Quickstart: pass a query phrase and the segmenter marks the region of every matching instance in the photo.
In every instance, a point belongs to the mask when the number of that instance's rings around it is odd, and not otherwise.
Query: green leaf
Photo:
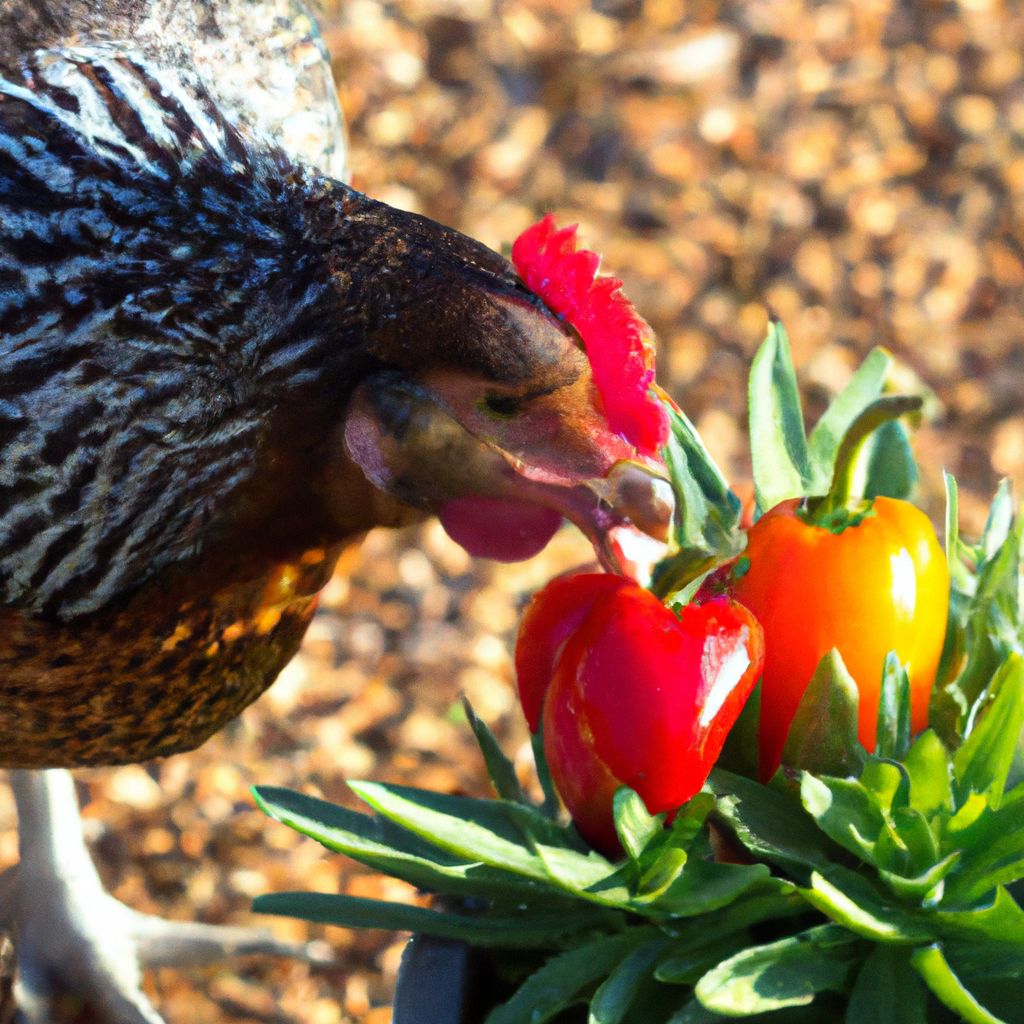
[[[959,851],[954,851],[913,878],[879,868],[879,876],[896,895],[907,901],[932,906],[942,898],[945,879],[959,863],[961,856]]]
[[[723,962],[703,976],[696,986],[696,996],[707,1009],[733,1016],[773,1011],[785,1007],[811,1003],[816,994],[829,990],[842,991],[845,987],[852,968],[861,953],[862,945],[852,934],[832,925],[824,925],[772,943],[745,950]]]
[[[876,845],[880,836],[887,827],[886,819],[873,796],[858,781],[830,778],[819,778],[806,772],[801,775],[801,799],[806,810],[815,819],[819,828],[835,842],[869,863],[876,863]]]
[[[631,859],[637,860],[648,845],[664,830],[664,815],[651,815],[638,794],[627,787],[619,787],[614,796],[613,809],[616,832],[624,850]]]
[[[937,933],[951,958],[966,975],[977,978],[1024,977],[1024,911],[1003,887],[999,887],[990,905],[977,909],[958,911],[937,911],[934,915]]]
[[[569,830],[561,829],[537,812],[517,804],[452,796],[401,786],[392,786],[366,781],[353,781],[348,784],[358,796],[385,817],[444,850],[533,879],[545,880],[549,877],[543,863],[532,848],[537,842],[569,847]]]
[[[912,916],[889,902],[863,877],[839,865],[834,865],[827,872],[828,877],[817,872],[812,875],[810,888],[802,891],[804,898],[813,906],[832,920],[855,934],[876,942],[911,945],[931,940],[934,936],[919,917]]]
[[[986,562],[992,560],[1010,537],[1014,519],[1014,504],[1012,494],[1012,483],[1007,479],[1002,479],[992,502],[980,542],[980,547]]]
[[[955,974],[945,958],[939,943],[917,949],[911,956],[911,963],[935,997],[944,1005],[969,1024],[1007,1024],[988,1012],[975,998]]]
[[[828,866],[836,851],[823,838],[797,802],[787,795],[743,777],[715,768],[710,775],[706,785],[718,799],[716,816],[729,826],[741,844],[755,857],[764,859],[802,878],[807,877],[811,868]]]
[[[488,1015],[485,1024],[542,1024],[553,1019],[571,1005],[588,1000],[593,986],[601,981],[637,948],[659,936],[657,930],[649,927],[632,928],[624,934],[604,937],[555,956],[525,981],[511,998]]]
[[[974,558],[979,560],[975,589],[965,609],[961,609],[956,592],[950,609],[965,620],[965,649],[968,657],[958,677],[943,690],[947,700],[970,710],[956,725],[960,732],[969,731],[967,718],[974,719],[989,696],[991,681],[1010,653],[1024,653],[1021,621],[1020,590],[1021,546],[1024,541],[1024,517],[1016,521],[1006,538],[990,558],[981,547],[974,550]],[[1003,535],[1001,527],[993,526],[990,532],[999,537]],[[1000,516],[993,512],[989,519],[998,522]]]
[[[938,837],[925,817],[917,810],[907,807],[896,807],[890,813],[886,813],[886,829],[880,837],[875,849],[875,863],[879,868],[901,878],[899,885],[902,891],[912,891],[916,884],[925,882],[928,873],[941,858]]]
[[[750,944],[748,929],[759,924],[778,930],[781,921],[805,915],[808,909],[795,887],[790,886],[772,894],[750,894],[716,911],[713,916],[702,920],[698,929],[684,921],[678,925],[668,922],[662,926],[668,931],[674,931],[680,936],[657,966],[655,973],[660,980],[673,984],[694,983],[709,969]]]
[[[1024,794],[1006,800],[998,810],[993,810],[982,795],[975,794],[946,824],[945,843],[961,851],[962,858],[957,870],[946,882],[945,903],[950,904],[971,904],[989,898],[998,886],[1011,884],[1024,876],[1024,844],[1020,841],[1024,831]]]
[[[945,746],[934,731],[928,729],[917,738],[903,762],[910,779],[910,806],[928,817],[944,812],[949,813],[953,808],[952,785],[952,764]]]
[[[293,791],[272,787],[258,787],[253,790],[258,806],[271,817],[319,842],[329,849],[343,853],[364,864],[423,889],[440,894],[525,898],[543,891],[545,898],[557,899],[561,896],[546,885],[480,863],[477,859],[461,857],[439,848],[382,818],[369,816]]]
[[[557,887],[582,899],[608,906],[622,907],[628,904],[632,895],[627,883],[636,875],[632,863],[617,867],[595,851],[582,852],[537,842],[534,847],[548,877]]]
[[[881,945],[875,947],[860,970],[850,995],[844,1024],[928,1024],[925,988],[912,968],[906,951],[893,946]]]
[[[476,714],[468,698],[462,697],[462,704],[468,721],[484,759],[486,770],[497,795],[502,799],[529,805],[519,783],[513,763],[505,756],[491,730]]]
[[[876,755],[881,758],[903,759],[910,749],[912,732],[911,721],[910,680],[907,672],[893,651],[886,656],[881,685],[876,736]]]
[[[833,648],[824,656],[805,690],[793,719],[782,755],[782,763],[788,767],[800,768],[820,774],[844,775],[858,773],[864,762],[865,753],[857,738],[859,693],[855,682],[847,670],[838,651]]]
[[[815,999],[813,1004],[787,1007],[767,1013],[751,1015],[743,1014],[743,1020],[750,1024],[833,1024],[841,1018],[840,997],[826,993]],[[693,999],[680,1008],[665,1024],[718,1024],[735,1018],[735,1015],[725,1015],[708,1010],[701,1005],[698,1000]]]
[[[474,916],[440,912],[404,904],[345,895],[307,892],[287,892],[259,896],[253,901],[254,912],[293,917],[313,922],[353,928],[370,928],[394,931],[410,931],[466,941],[476,945],[504,948],[549,948],[578,941],[580,933],[606,931],[611,927],[621,926],[621,919],[595,909],[584,909],[581,914],[567,914],[565,910],[544,912],[531,909],[512,914],[488,913]]]
[[[726,934],[708,938],[703,935],[689,936],[682,941],[673,944],[655,968],[655,977],[669,984],[695,984],[707,971],[751,945],[749,933],[743,929]]]
[[[823,494],[831,483],[836,457],[844,435],[857,417],[883,393],[893,362],[891,354],[883,348],[877,347],[868,354],[842,391],[834,398],[813,429],[809,441],[809,456],[812,469],[812,493]]]
[[[953,763],[958,800],[962,802],[971,793],[985,794],[995,808],[999,805],[1024,727],[1024,657],[1018,654],[1010,654],[989,687],[995,698],[954,756]]]
[[[542,730],[538,730],[531,738],[531,748],[533,753],[538,780],[544,797],[540,810],[543,815],[552,820],[556,820],[559,814],[561,804],[551,776],[544,749]]]
[[[651,906],[658,911],[678,917],[695,916],[716,911],[731,904],[754,887],[771,879],[768,867],[762,864],[748,865],[729,864],[693,858]]]
[[[689,861],[689,855],[687,850],[671,842],[663,845],[647,863],[641,864],[642,871],[635,887],[633,903],[645,907],[662,909],[662,899],[667,890],[677,882]]]
[[[728,734],[716,765],[731,772],[756,779],[759,775],[759,731],[762,684],[759,680]]]
[[[799,392],[787,336],[781,323],[771,322],[767,335],[752,363],[749,380],[749,409],[752,463],[757,503],[760,510],[768,510],[785,499],[804,495],[812,477],[809,452],[804,430]]]
[[[944,526],[945,538],[945,553],[947,561],[952,569],[954,562],[959,562],[959,515],[958,486],[956,479],[949,471],[943,468],[942,473],[946,501]]]
[[[675,523],[675,540],[678,550],[671,559],[661,562],[651,588],[663,597],[684,587],[702,573],[738,552],[741,542],[737,528],[740,512],[740,501],[731,491],[692,423],[680,410],[670,407],[670,437],[663,453],[676,498]]]
[[[724,1019],[722,1015],[706,1009],[694,998],[688,1002],[669,1018],[666,1024],[718,1024]]]
[[[633,951],[613,969],[607,978],[599,987],[590,1003],[589,1024],[620,1024],[624,1022],[644,984],[650,979],[655,964],[670,940],[666,935],[660,935]]]
[[[633,904],[638,908],[647,908],[646,913],[663,912],[662,899],[667,890],[676,883],[690,859],[691,850],[696,844],[698,857],[710,856],[710,851],[705,851],[706,840],[703,833],[704,822],[715,805],[714,796],[701,791],[680,808],[669,828],[662,828],[652,835],[636,862],[636,879],[633,889]]]
[[[859,782],[873,797],[876,804],[883,813],[887,814],[895,807],[906,807],[909,801],[909,775],[900,763],[873,756],[869,756],[860,776]]]
[[[867,500],[882,496],[905,500],[911,496],[917,483],[919,475],[907,428],[902,422],[891,421],[881,424],[867,441],[863,457],[865,465],[864,478],[861,492]]]

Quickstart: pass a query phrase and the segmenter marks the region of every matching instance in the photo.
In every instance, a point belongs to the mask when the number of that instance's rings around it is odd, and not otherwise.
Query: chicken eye
[[[483,412],[492,417],[504,419],[510,418],[518,414],[522,409],[524,401],[521,397],[508,394],[492,393],[485,396],[479,405]]]

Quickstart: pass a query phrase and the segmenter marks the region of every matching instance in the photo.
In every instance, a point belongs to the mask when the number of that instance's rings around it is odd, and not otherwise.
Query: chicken
[[[398,526],[437,512],[479,554],[520,558],[540,546],[562,514],[579,524],[614,569],[613,531],[636,527],[661,535],[672,513],[658,461],[610,427],[577,331],[525,286],[507,260],[454,230],[372,200],[342,183],[343,139],[328,70],[308,16],[288,0],[119,3],[115,0],[17,1],[0,10],[0,725],[0,767],[31,769],[124,763],[194,748],[259,696],[295,652],[342,546],[374,526]],[[108,938],[113,910],[66,819],[73,792],[65,775],[22,771],[13,774],[22,826],[22,866],[6,915],[19,929],[24,1006],[41,1021],[53,996],[70,990],[111,1020],[158,1021],[138,986],[138,958],[160,958],[157,925],[128,916],[123,941]],[[261,62],[309,105],[301,111],[241,88],[237,75]],[[217,942],[173,932],[162,947],[172,960],[208,955]],[[298,40],[289,48],[246,34],[269,13]],[[93,942],[97,919],[103,922],[105,950]]]

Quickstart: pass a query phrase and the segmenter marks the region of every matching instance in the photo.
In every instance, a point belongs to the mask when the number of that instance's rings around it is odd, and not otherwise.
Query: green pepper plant
[[[531,729],[545,799],[533,803],[486,725],[466,709],[497,797],[482,800],[366,781],[349,783],[370,810],[363,814],[290,791],[259,786],[255,797],[267,814],[328,847],[440,897],[433,909],[333,894],[281,893],[257,898],[256,910],[345,926],[397,929],[459,939],[492,950],[511,993],[489,1013],[486,1024],[586,1019],[592,1024],[699,1024],[732,1018],[787,1024],[844,1021],[848,1024],[1020,1021],[1024,976],[1024,637],[1020,585],[1022,525],[1006,485],[998,491],[978,542],[959,536],[956,482],[948,475],[944,552],[926,518],[909,502],[917,475],[906,428],[922,401],[890,392],[891,356],[873,351],[807,436],[785,332],[774,323],[751,371],[750,420],[756,506],[750,523],[689,420],[672,406],[665,457],[678,501],[673,548],[648,587],[592,574],[558,579],[535,599],[524,619],[517,654],[521,700]]]

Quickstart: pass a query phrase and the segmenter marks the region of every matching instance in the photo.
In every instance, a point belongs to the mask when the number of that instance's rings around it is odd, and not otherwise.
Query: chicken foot
[[[77,1017],[86,1006],[98,1024],[162,1024],[162,1019],[142,988],[142,970],[151,967],[205,964],[228,957],[252,955],[281,955],[318,963],[331,962],[329,950],[321,943],[295,944],[276,939],[269,930],[168,921],[131,910],[105,892],[86,846],[72,776],[65,769],[38,771],[19,770],[10,772],[19,818],[20,864],[0,878],[0,926],[14,933],[18,960],[17,1000],[23,1024],[52,1024]]]

